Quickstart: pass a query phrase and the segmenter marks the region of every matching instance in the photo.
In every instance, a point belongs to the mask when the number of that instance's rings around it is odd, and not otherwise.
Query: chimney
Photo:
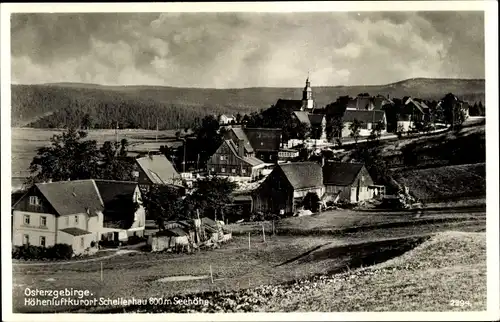
[[[244,157],[244,140],[242,140],[240,139],[238,143],[238,154],[240,157]]]

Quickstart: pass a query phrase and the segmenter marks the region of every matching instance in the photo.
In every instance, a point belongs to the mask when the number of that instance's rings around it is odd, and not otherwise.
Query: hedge
[[[35,246],[31,245],[15,246],[12,251],[12,258],[15,259],[38,260],[45,259],[70,259],[73,255],[73,250],[71,245],[65,244],[56,244],[50,247]]]

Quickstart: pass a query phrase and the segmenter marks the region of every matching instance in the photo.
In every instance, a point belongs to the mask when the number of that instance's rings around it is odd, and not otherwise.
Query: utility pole
[[[155,140],[157,143],[158,137],[158,118],[156,121],[156,133]]]
[[[186,144],[187,142],[185,138],[183,140],[184,145],[183,150],[183,172],[186,172]]]
[[[115,135],[115,142],[118,143],[118,121],[116,122]]]

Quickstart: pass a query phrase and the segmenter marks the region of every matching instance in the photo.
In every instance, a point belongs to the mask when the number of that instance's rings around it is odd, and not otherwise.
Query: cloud
[[[301,86],[309,70],[313,86],[332,85],[383,84],[413,77],[439,77],[484,78],[484,15],[480,12],[340,12],[304,13],[153,13],[13,14],[11,20],[12,50],[12,82],[19,83],[84,82],[114,85],[135,84],[193,87],[204,87]]]

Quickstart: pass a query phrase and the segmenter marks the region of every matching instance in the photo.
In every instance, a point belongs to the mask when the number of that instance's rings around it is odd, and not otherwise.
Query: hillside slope
[[[61,83],[57,84],[33,85],[12,85],[12,126],[55,127],[68,122],[79,121],[86,112],[96,119],[102,114],[110,115],[105,120],[110,122],[96,125],[102,127],[111,127],[112,120],[118,120],[123,126],[132,125],[144,128],[153,128],[158,117],[161,128],[171,128],[190,125],[195,117],[202,117],[210,113],[247,113],[267,108],[279,98],[290,99],[297,99],[301,97],[302,88],[258,88],[224,89],[181,88],[153,86],[104,86],[92,84]],[[433,100],[442,98],[445,94],[451,92],[466,100],[484,102],[485,82],[480,79],[428,79],[418,78],[380,86],[351,86],[313,87],[315,99],[318,106],[324,106],[336,100],[338,96],[347,95],[354,96],[362,92],[367,92],[373,95],[380,94],[395,97],[410,96]]]

